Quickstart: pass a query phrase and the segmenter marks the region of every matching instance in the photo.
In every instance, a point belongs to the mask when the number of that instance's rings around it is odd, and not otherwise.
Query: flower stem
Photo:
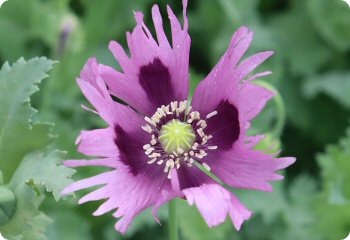
[[[169,236],[169,240],[178,240],[178,224],[176,214],[176,204],[175,200],[173,200],[169,202]]]

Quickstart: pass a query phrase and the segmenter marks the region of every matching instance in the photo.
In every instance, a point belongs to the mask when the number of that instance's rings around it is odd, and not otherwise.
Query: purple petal
[[[110,41],[109,45],[109,49],[121,67],[126,75],[132,75],[132,74],[136,75],[138,71],[138,70],[134,64],[133,64],[131,59],[128,57],[123,48],[118,42],[114,41]]]
[[[248,58],[237,66],[238,63],[250,45],[253,34],[246,28],[241,26],[234,35],[227,51],[207,77],[199,84],[194,94],[192,101],[192,105],[194,109],[205,115],[215,110],[215,108],[222,100],[230,98],[233,96],[237,96],[245,77],[252,71],[262,62],[272,54],[272,52],[267,52],[259,53]]]
[[[125,233],[135,216],[145,209],[151,206],[155,206],[161,204],[160,197],[161,194],[168,196],[175,197],[176,195],[172,194],[169,181],[166,179],[166,175],[163,173],[163,169],[157,168],[150,168],[135,177],[126,167],[119,167],[118,170],[115,170],[73,183],[64,190],[63,194],[69,194],[73,192],[93,186],[103,184],[107,184],[102,187],[86,195],[79,200],[79,205],[86,202],[107,199],[93,214],[98,216],[110,211],[117,209],[113,215],[117,218],[120,218],[116,224],[116,229],[122,233]],[[166,200],[171,200],[167,196]]]
[[[97,88],[96,80],[98,77],[98,63],[96,59],[96,58],[93,57],[88,59],[80,73],[80,78],[83,79],[92,85],[96,88]]]
[[[258,53],[256,54],[251,56],[245,60],[235,69],[234,73],[233,73],[235,78],[239,79],[243,79],[244,78],[252,71],[268,58],[273,55],[273,52],[271,51],[267,51],[265,52]]]
[[[243,222],[251,217],[252,213],[243,205],[242,205],[234,195],[224,188],[217,184],[203,184],[202,186],[198,187],[191,188],[183,190],[187,200],[190,205],[196,204],[198,209],[210,228],[224,222],[228,213],[236,229],[239,230]]]
[[[182,30],[181,25],[169,6],[167,6],[168,17],[169,17],[171,27],[172,43],[173,55],[174,53],[173,62],[173,66],[170,71],[173,78],[174,84],[178,90],[178,97],[181,98],[187,99],[189,90],[189,58],[191,41],[190,37],[188,33],[188,20],[186,12],[187,6],[187,0],[183,0],[183,14],[184,26]],[[185,95],[180,94],[185,92]]]
[[[113,128],[107,128],[105,129],[99,129],[88,131],[82,131],[80,135],[77,140],[78,147],[78,151],[86,155],[91,156],[110,157],[117,156],[119,152],[114,140],[116,138],[115,133]]]
[[[163,49],[168,51],[172,49],[169,48],[171,48],[168,40],[165,34],[163,27],[163,23],[161,15],[159,9],[158,5],[154,5],[152,8],[152,17],[154,24],[158,43],[160,48],[164,48]]]
[[[123,73],[113,72],[104,67],[103,74],[106,81],[112,94],[121,99],[143,114],[150,115],[162,104],[167,105],[172,101],[182,101],[187,99],[189,86],[188,81],[188,70],[190,39],[187,30],[188,26],[185,8],[184,11],[184,28],[182,29],[178,20],[168,6],[168,11],[172,32],[172,47],[170,44],[163,30],[163,22],[157,5],[152,8],[152,15],[157,37],[156,42],[151,33],[143,21],[143,14],[139,12],[134,13],[137,24],[132,32],[127,34],[127,40],[130,53],[130,59],[120,45],[115,42],[110,42],[110,49],[122,67]],[[184,9],[186,6],[186,1],[183,1]]]
[[[250,82],[258,78],[259,78],[270,75],[273,73],[270,71],[265,71],[263,72],[257,73],[247,79],[246,82]]]
[[[95,159],[87,160],[83,159],[75,160],[68,160],[64,161],[64,165],[70,167],[75,167],[94,166],[101,166],[113,168],[117,168],[119,166],[118,161],[114,158],[102,158],[100,159]]]
[[[123,128],[128,127],[135,127],[140,125],[143,121],[142,117],[129,107],[120,104],[114,101],[110,95],[104,82],[101,77],[97,75],[100,67],[94,59],[89,59],[85,65],[80,77],[77,82],[85,96],[94,107],[99,115],[107,122],[109,126],[122,125]]]
[[[63,195],[67,195],[79,190],[89,188],[93,186],[101,185],[109,183],[111,178],[113,178],[113,172],[106,172],[95,176],[81,180],[74,182],[63,190],[61,194]]]
[[[115,226],[117,230],[123,233],[125,232],[135,216],[145,209],[158,203],[161,192],[170,192],[170,185],[162,171],[154,171],[154,169],[148,169],[150,170],[136,176],[126,172],[119,171],[115,176],[115,179],[111,179],[111,184],[108,185],[109,199],[98,208],[94,215],[100,215],[117,208],[117,210],[113,215],[117,218],[121,217],[118,221]]]
[[[173,199],[177,197],[179,197],[183,198],[184,196],[184,194],[180,191],[176,191],[172,190],[174,191],[161,191],[159,194],[158,199],[154,206],[152,210],[152,213],[156,221],[160,224],[160,222],[158,218],[158,209],[163,205]]]
[[[126,79],[126,75],[121,73],[117,71],[111,67],[100,64],[99,67],[99,74],[101,78],[105,81],[109,88],[109,92],[113,95],[117,97],[122,100],[132,107],[138,110],[141,113],[146,115],[149,109],[153,109],[153,103],[148,100],[147,95],[143,88],[141,87],[139,83],[130,79]],[[135,73],[135,79],[137,76]]]
[[[211,171],[225,183],[235,188],[241,188],[265,191],[272,191],[272,188],[268,181],[280,180],[284,178],[276,173],[276,171],[287,167],[295,162],[295,158],[288,157],[280,158],[275,158],[274,156],[255,150],[247,149],[244,143],[236,143],[230,151],[218,151],[209,153],[205,160],[211,167]]]
[[[268,100],[270,100],[275,94],[275,93],[261,86],[255,84],[249,83],[245,83],[242,87],[239,93],[239,97],[236,100],[237,103],[239,107],[242,120],[243,121],[249,121],[256,117],[265,106]]]
[[[77,79],[77,82],[81,90],[85,96],[94,107],[97,111],[100,116],[110,125],[113,125],[114,123],[115,110],[112,106],[117,104],[109,97],[106,87],[102,85],[104,84],[103,83],[101,79],[97,80],[92,84],[82,79]],[[97,87],[98,83],[100,86]]]

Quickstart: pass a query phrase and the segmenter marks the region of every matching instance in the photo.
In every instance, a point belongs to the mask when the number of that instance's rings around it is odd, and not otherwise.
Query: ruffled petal
[[[223,100],[237,96],[240,90],[241,86],[245,82],[245,77],[270,56],[272,55],[272,52],[264,52],[256,54],[246,59],[242,63],[238,64],[240,60],[250,45],[253,35],[247,28],[241,26],[233,36],[229,47],[227,51],[220,60],[219,62],[205,79],[201,81],[196,90],[193,97],[192,102],[193,109],[194,109],[205,115],[215,110],[215,107]]]
[[[158,211],[160,207],[168,202],[173,199],[177,197],[183,198],[184,196],[184,195],[181,191],[177,191],[173,189],[171,190],[173,191],[164,191],[164,190],[159,193],[158,199],[156,203],[154,205],[152,211],[152,213],[155,219],[159,224],[160,222],[158,218]]]
[[[119,162],[114,158],[101,158],[99,159],[93,159],[89,160],[83,159],[73,159],[64,161],[64,165],[68,167],[75,167],[94,166],[101,166],[113,168],[116,168],[121,165],[117,163]]]
[[[105,120],[109,125],[113,125],[115,121],[116,111],[117,110],[112,107],[116,105],[117,104],[111,100],[113,99],[109,99],[109,95],[107,96],[108,92],[107,92],[103,82],[100,78],[97,78],[95,82],[91,83],[82,79],[77,79],[77,82],[81,90],[85,96],[94,107],[101,118]]]
[[[139,112],[146,115],[152,115],[157,108],[162,105],[167,105],[173,101],[182,101],[187,99],[189,86],[188,77],[190,38],[188,34],[188,26],[186,12],[187,1],[183,1],[184,7],[184,26],[182,29],[178,20],[168,6],[168,13],[172,30],[172,44],[171,46],[163,30],[163,22],[157,4],[152,9],[152,16],[156,32],[157,42],[153,37],[151,33],[143,21],[143,14],[139,12],[134,13],[137,24],[132,32],[127,34],[127,40],[130,53],[130,57],[127,56],[125,52],[119,44],[115,42],[110,42],[110,49],[122,68],[123,73],[112,71],[105,67],[101,70],[103,77],[107,83],[112,94],[121,99],[127,103]],[[136,89],[130,93],[125,93],[130,90]],[[137,95],[138,98],[132,97]]]
[[[118,103],[113,100],[108,91],[106,84],[100,76],[99,71],[100,65],[94,58],[90,58],[87,62],[82,70],[80,78],[77,79],[77,82],[82,91],[85,96],[96,110],[96,111],[106,122],[110,126],[120,125],[124,128],[132,128],[139,127],[144,122],[143,117],[138,114],[131,108]]]
[[[78,151],[84,154],[89,156],[93,156],[108,157],[117,156],[119,152],[117,147],[115,143],[115,138],[116,138],[114,129],[109,127],[110,128],[92,130],[90,131],[82,131],[76,142],[77,142],[78,146]]]
[[[205,160],[209,165],[214,175],[215,175],[224,182],[232,187],[237,188],[251,189],[265,191],[272,191],[272,187],[268,181],[282,180],[284,177],[276,173],[276,171],[286,168],[295,162],[295,158],[291,157],[276,158],[272,155],[264,153],[260,151],[249,149],[242,143],[236,143],[230,151],[217,151],[209,153]]]
[[[255,54],[251,56],[246,59],[235,69],[233,73],[235,78],[240,80],[243,79],[258,66],[267,59],[274,54],[273,53],[272,51],[265,51],[267,52],[263,52]]]
[[[159,177],[162,169],[159,168],[154,171],[147,171],[141,174],[136,177],[131,174],[127,168],[122,168],[73,183],[64,190],[62,194],[66,195],[72,193],[78,190],[88,188],[95,185],[106,184],[106,185],[86,195],[79,200],[79,205],[86,202],[107,199],[93,214],[98,216],[110,211],[117,209],[113,215],[117,218],[120,218],[116,224],[116,229],[122,233],[125,233],[135,216],[148,207],[159,204],[159,196],[162,192],[167,194],[165,195],[174,196],[168,193],[171,189],[169,183],[166,178]]]
[[[236,101],[239,108],[240,109],[241,121],[249,121],[256,117],[261,111],[265,106],[268,101],[275,95],[275,93],[261,86],[254,84],[250,83],[247,83],[243,84],[238,97],[234,100]]]
[[[146,93],[139,83],[134,81],[130,81],[129,79],[126,79],[126,75],[119,72],[111,67],[105,65],[99,64],[99,75],[105,82],[109,87],[109,91],[112,95],[116,96],[123,101],[127,103],[132,107],[137,109],[141,114],[146,114],[145,109],[153,109],[153,103],[148,100]],[[116,44],[115,42],[110,44],[110,49]]]
[[[212,135],[212,139],[208,141],[210,146],[217,146],[219,150],[229,150],[236,141],[247,141],[246,131],[250,125],[250,121],[259,114],[269,100],[273,97],[275,93],[261,86],[249,82],[241,83],[241,87],[237,93],[232,95],[227,98],[222,97],[218,105],[213,107],[212,111],[216,111],[216,115],[212,116],[206,120],[207,126],[204,131],[208,135]]]
[[[189,204],[191,205],[195,204],[208,225],[210,228],[224,222],[228,214],[229,215],[236,229],[239,230],[244,221],[250,218],[252,214],[234,195],[224,188],[217,184],[204,184],[199,187],[184,189],[183,191]]]
[[[68,186],[63,190],[61,194],[63,195],[67,195],[82,189],[90,188],[91,187],[105,184],[109,183],[112,178],[113,180],[113,172],[111,171],[109,172],[101,173],[101,174],[88,178],[74,182]]]
[[[114,217],[119,218],[115,226],[118,231],[125,233],[135,216],[150,206],[155,206],[161,204],[159,195],[164,194],[168,196],[175,197],[171,192],[170,184],[165,175],[162,168],[158,167],[150,168],[146,170],[142,173],[135,176],[126,168],[121,167],[116,170],[87,179],[76,182],[66,188],[63,193],[68,194],[78,190],[101,184],[107,184],[100,188],[86,195],[79,200],[79,204],[91,201],[106,199],[106,201],[92,214],[98,216],[110,211],[117,209],[113,215]]]
[[[96,58],[94,57],[88,59],[80,73],[80,78],[94,86],[96,89],[97,87],[96,79],[98,78],[98,65],[99,65]]]

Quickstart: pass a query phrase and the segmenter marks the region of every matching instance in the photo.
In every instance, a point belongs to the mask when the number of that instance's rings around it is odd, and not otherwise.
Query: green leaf
[[[316,156],[321,170],[323,185],[322,195],[315,204],[316,211],[319,217],[317,221],[319,230],[323,232],[325,239],[344,239],[347,235],[349,231],[350,221],[350,129],[348,129],[345,137],[341,139],[339,143],[327,147],[325,152]]]
[[[33,122],[32,117],[37,111],[30,106],[30,101],[29,97],[38,90],[37,84],[47,77],[47,72],[51,69],[53,62],[43,57],[31,59],[27,62],[21,58],[11,67],[7,62],[2,67],[0,73],[0,87],[1,91],[0,96],[0,168],[3,171],[5,183],[8,182],[11,176],[27,152],[33,149],[40,149],[45,147],[50,140],[49,133],[51,124]]]
[[[280,87],[281,94],[284,98],[285,102],[288,121],[287,125],[297,127],[298,131],[288,133],[291,134],[284,144],[295,153],[299,152],[301,157],[309,156],[307,157],[309,158],[313,156],[315,150],[312,150],[315,146],[322,147],[322,145],[337,140],[341,136],[348,125],[349,115],[338,102],[323,94],[311,99],[305,97],[301,90],[304,85],[300,78],[293,78],[286,82]],[[308,142],[308,146],[304,144],[300,144],[300,138],[304,141]],[[312,161],[305,161],[303,164],[304,167],[308,165]],[[338,116],[335,118],[331,116]]]
[[[41,185],[45,186],[46,191],[52,192],[55,199],[59,200],[63,188],[73,181],[69,178],[74,174],[75,170],[68,168],[61,164],[60,164],[65,154],[59,151],[52,151],[51,153],[45,154],[41,152],[32,152],[25,156],[25,157],[16,171],[10,183],[13,188],[18,185],[25,182],[25,183],[32,182],[37,188]]]
[[[314,206],[317,195],[316,184],[312,178],[305,176],[299,176],[291,183],[288,191],[285,191],[285,186],[284,182],[279,182],[273,183],[273,192],[259,192],[243,190],[238,192],[239,199],[253,211],[255,216],[250,220],[248,220],[243,229],[243,234],[247,236],[247,239],[269,239],[278,240],[283,239],[287,240],[300,239],[322,239],[322,233],[316,231],[314,226],[317,225],[317,217]],[[257,227],[257,231],[265,234],[264,238],[255,233],[251,233],[249,229]]]
[[[3,185],[4,184],[2,171],[0,169],[0,185]]]
[[[2,225],[8,222],[9,222],[15,211],[16,205],[16,200],[15,195],[12,190],[7,187],[3,186],[0,186],[0,225]]]
[[[319,75],[315,75],[305,80],[303,91],[305,96],[311,98],[315,97],[317,94],[324,93],[328,95],[336,100],[345,107],[350,109],[350,72],[337,72],[333,71],[335,72],[330,72],[325,74]]]
[[[41,240],[46,240],[47,238],[45,232],[47,225],[51,223],[51,219],[41,212],[38,209],[45,196],[41,189],[43,185],[46,191],[51,191],[57,201],[59,199],[60,193],[65,186],[71,182],[69,178],[75,171],[59,164],[62,158],[63,153],[59,151],[53,151],[45,155],[43,152],[34,152],[27,154],[17,169],[10,182],[8,187],[14,190],[17,202],[17,206],[14,214],[8,223],[0,227],[0,231],[5,235],[3,236],[11,239],[30,240],[36,239]]]
[[[53,220],[53,224],[50,225],[47,231],[48,238],[51,240],[61,240],[65,239],[70,240],[91,240],[92,238],[89,233],[90,227],[86,220],[71,209],[61,209],[61,211],[56,211],[49,213]],[[69,230],[73,228],[75,230]]]
[[[317,230],[322,233],[324,237],[323,239],[344,239],[349,234],[350,218],[350,204],[343,204],[343,205],[328,203],[328,197],[322,197],[319,201],[315,203],[316,212],[318,216],[317,223]]]
[[[346,137],[342,139],[338,145],[332,145],[327,148],[325,153],[321,154],[317,157],[318,162],[321,168],[322,175],[324,182],[324,186],[327,193],[329,197],[329,202],[335,204],[350,204],[350,129],[348,129]]]
[[[293,73],[304,75],[308,75],[313,73],[321,67],[330,58],[332,53],[321,40],[314,26],[313,26],[306,10],[305,1],[302,0],[292,1],[292,6],[287,13],[277,15],[272,18],[270,22],[270,27],[275,34],[274,42],[276,40],[277,53],[287,58],[288,64]]]
[[[345,51],[350,49],[350,34],[349,30],[350,26],[350,21],[349,6],[343,1],[339,0],[307,0],[307,10],[308,10],[312,20],[312,23],[316,26],[318,31],[324,38],[327,41],[336,48],[341,51]]]
[[[22,184],[16,188],[15,193],[17,201],[17,208],[14,215],[9,223],[0,227],[0,231],[6,239],[25,240],[48,240],[44,233],[46,228],[51,222],[50,218],[38,210],[38,207],[43,200],[43,196],[37,196],[31,187],[25,184]]]
[[[314,226],[317,222],[318,219],[314,211],[314,204],[316,199],[317,191],[316,185],[315,181],[311,178],[307,176],[302,175],[297,178],[292,184],[289,191],[289,197],[290,203],[287,209],[285,209],[284,217],[288,226],[287,232],[286,230],[284,235],[289,236],[282,239],[322,239],[322,233],[316,233]]]
[[[34,92],[39,91],[37,85],[47,76],[46,72],[51,69],[53,62],[44,58],[34,58],[27,62],[22,59],[18,60],[12,67],[7,63],[4,64],[0,72],[0,89],[2,89],[0,98],[0,169],[5,173],[4,182],[9,184],[5,185],[14,192],[16,200],[16,209],[13,215],[6,224],[0,227],[0,231],[3,233],[5,238],[23,240],[47,240],[45,231],[51,220],[46,215],[38,210],[39,206],[45,197],[42,189],[52,192],[55,199],[58,200],[62,189],[71,182],[70,177],[75,171],[60,165],[63,156],[63,152],[57,151],[48,151],[47,146],[51,139],[50,132],[52,124],[42,123],[33,120],[33,116],[37,111],[30,104],[30,97]]]
[[[235,190],[240,200],[250,209],[255,213],[260,213],[264,221],[269,224],[275,219],[276,219],[283,209],[287,208],[288,203],[286,201],[286,197],[283,191],[283,182],[276,182],[272,184],[273,188],[273,192],[250,191],[248,190]],[[246,223],[249,225],[249,222]],[[261,200],[264,199],[264,201]]]
[[[56,49],[60,40],[59,36],[64,24],[64,18],[68,13],[67,1],[48,1],[32,0],[28,1],[16,0],[7,1],[0,9],[0,27],[1,37],[0,54],[7,60],[13,61],[21,56],[25,56],[26,58],[46,54],[49,48],[56,52]],[[17,34],[5,34],[5,33],[15,32]]]

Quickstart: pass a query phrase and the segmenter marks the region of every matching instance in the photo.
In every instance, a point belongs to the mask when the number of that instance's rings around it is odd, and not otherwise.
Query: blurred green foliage
[[[278,89],[284,101],[286,116],[285,128],[281,136],[276,136],[274,129],[278,120],[278,105],[271,101],[263,112],[253,123],[252,133],[267,133],[268,137],[258,148],[265,149],[274,144],[282,144],[282,155],[297,156],[298,162],[286,171],[287,181],[274,183],[274,192],[270,193],[234,190],[256,215],[245,223],[241,232],[236,232],[229,221],[216,228],[209,229],[196,209],[179,200],[178,216],[182,239],[216,239],[267,240],[312,239],[323,240],[344,239],[350,230],[350,134],[345,131],[349,128],[350,106],[350,9],[342,0],[189,0],[188,11],[192,43],[191,54],[191,91],[212,68],[224,52],[234,31],[241,25],[246,25],[254,31],[255,37],[249,53],[266,50],[274,50],[276,54],[259,69],[270,70],[275,74],[264,79]],[[86,0],[7,0],[0,9],[0,66],[8,60],[11,64],[21,57],[27,59],[37,56],[44,56],[58,61],[50,72],[49,78],[40,85],[41,91],[31,97],[31,105],[40,111],[36,115],[29,102],[30,95],[37,90],[36,86],[52,65],[51,61],[39,59],[38,69],[21,60],[11,67],[5,64],[0,73],[0,127],[2,132],[15,131],[12,135],[4,135],[6,142],[16,142],[15,149],[9,145],[0,144],[0,167],[3,177],[0,184],[10,188],[16,194],[19,212],[24,214],[14,216],[15,223],[0,226],[0,232],[12,239],[38,240],[43,239],[58,240],[99,239],[103,240],[126,239],[167,239],[167,215],[165,207],[160,210],[161,227],[153,220],[150,211],[140,214],[125,237],[116,233],[113,227],[115,221],[111,215],[92,217],[92,213],[100,203],[93,203],[77,206],[75,198],[57,202],[50,194],[45,194],[45,189],[52,191],[56,197],[64,182],[58,185],[42,172],[32,173],[25,168],[34,159],[47,159],[56,179],[65,179],[73,173],[57,167],[61,153],[51,149],[66,149],[68,158],[82,157],[75,150],[74,141],[81,130],[104,126],[104,122],[80,108],[81,103],[87,104],[74,81],[88,57],[96,56],[101,62],[119,68],[108,49],[108,42],[113,39],[126,46],[125,33],[134,27],[133,10],[144,11],[146,23],[151,24],[150,8],[154,3],[158,3],[166,21],[165,4],[170,4],[181,19],[181,0],[162,1]],[[21,118],[11,115],[12,119],[18,119],[17,126],[9,129],[3,124],[4,114],[20,114]],[[74,176],[78,179],[89,176],[105,169],[85,168]],[[8,79],[18,79],[16,90],[4,92]],[[9,95],[18,97],[13,99],[16,111],[10,111],[3,106],[10,106]],[[56,126],[51,130],[51,124],[39,123],[38,118],[43,122],[53,122]],[[19,78],[20,73],[27,77],[26,81]],[[14,140],[12,136],[20,136],[20,141]],[[46,152],[30,153],[32,149]],[[165,26],[169,33],[169,25],[165,20]],[[49,135],[57,135],[53,142]],[[39,182],[49,183],[44,188]],[[51,144],[48,149],[44,149],[50,140]]]

